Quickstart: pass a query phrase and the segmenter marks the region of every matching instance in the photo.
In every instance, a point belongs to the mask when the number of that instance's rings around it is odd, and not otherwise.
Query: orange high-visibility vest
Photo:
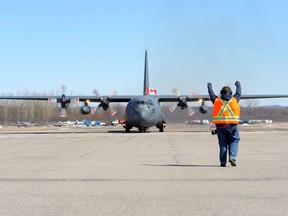
[[[212,112],[213,122],[215,124],[238,124],[240,117],[240,107],[235,97],[232,97],[232,99],[228,101],[222,99],[217,97],[214,102],[213,113]]]

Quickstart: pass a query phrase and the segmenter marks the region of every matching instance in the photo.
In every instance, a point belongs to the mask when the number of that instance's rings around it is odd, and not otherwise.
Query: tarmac
[[[226,216],[251,215],[255,216],[272,215],[286,216],[288,212],[288,131],[287,126],[280,126],[239,127],[240,133],[239,153],[237,159],[237,166],[220,167],[218,157],[219,151],[216,135],[212,136],[209,130],[209,126],[189,126],[183,125],[168,125],[165,132],[161,133],[153,129],[146,133],[139,133],[135,131],[126,134],[121,126],[111,127],[79,128],[34,128],[0,129],[0,215],[43,216],[56,216],[119,215],[132,216],[201,215]]]

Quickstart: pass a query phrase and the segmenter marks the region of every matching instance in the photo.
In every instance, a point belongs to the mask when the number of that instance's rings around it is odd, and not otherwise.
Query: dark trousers
[[[227,159],[227,153],[229,149],[229,158],[236,159],[238,151],[238,144],[240,139],[239,132],[237,125],[234,125],[230,127],[217,127],[217,135],[219,144],[220,152],[219,156],[220,160],[220,163],[225,163],[226,165]]]

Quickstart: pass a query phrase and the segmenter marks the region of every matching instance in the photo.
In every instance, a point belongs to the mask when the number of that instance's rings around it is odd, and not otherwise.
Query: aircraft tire
[[[139,132],[141,133],[145,133],[147,130],[147,128],[143,127],[144,128],[139,128]]]
[[[126,125],[125,130],[126,133],[129,133],[131,128],[129,125]]]
[[[164,132],[164,124],[163,121],[159,128],[159,132]]]

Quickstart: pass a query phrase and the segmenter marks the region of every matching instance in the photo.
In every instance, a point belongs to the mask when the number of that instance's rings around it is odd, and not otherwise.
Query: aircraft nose
[[[138,115],[141,122],[144,123],[148,122],[149,118],[149,114],[146,110],[142,110],[138,112]]]
[[[150,110],[143,109],[138,107],[137,109],[133,109],[133,112],[130,113],[130,115],[128,115],[129,118],[126,117],[126,121],[130,122],[130,124],[135,126],[136,127],[147,127],[151,126],[151,124],[155,123],[152,121],[151,123],[151,115],[149,111]]]
[[[139,116],[142,120],[146,119],[146,115],[147,116],[145,111],[141,111],[140,113],[139,111]]]

